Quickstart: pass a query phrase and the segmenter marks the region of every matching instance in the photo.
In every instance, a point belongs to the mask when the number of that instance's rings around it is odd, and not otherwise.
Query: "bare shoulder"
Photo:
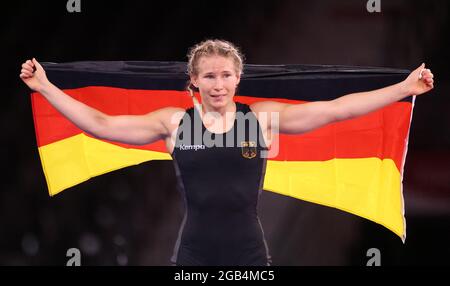
[[[182,108],[176,107],[166,107],[158,110],[156,111],[158,112],[164,117],[169,117],[180,114],[184,114],[185,112],[186,111]]]
[[[277,113],[281,111],[287,104],[274,101],[261,101],[250,104],[250,108],[255,115],[259,123],[262,128],[264,135],[266,132],[271,132],[272,129],[273,113]],[[268,142],[268,137],[265,142]]]
[[[263,112],[278,112],[280,111],[289,104],[285,103],[282,103],[274,101],[260,101],[258,102],[252,103],[250,106],[251,110],[258,115],[258,113]]]
[[[170,133],[171,132],[177,128],[181,120],[185,113],[185,109],[177,107],[167,107],[158,110],[160,120]]]

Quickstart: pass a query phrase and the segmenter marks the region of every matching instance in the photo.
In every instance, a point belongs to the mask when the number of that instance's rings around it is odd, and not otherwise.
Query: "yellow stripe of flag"
[[[289,161],[268,161],[263,189],[284,195],[340,209],[363,217],[381,224],[395,233],[404,241],[405,237],[404,205],[401,190],[401,176],[393,160],[389,159],[369,158],[358,158],[354,159],[334,159],[326,161],[293,162]]]
[[[79,134],[38,148],[45,175],[47,180],[49,192],[51,196],[55,195],[63,190],[97,176],[126,167],[139,164],[151,160],[171,160],[170,155],[166,153],[122,147],[99,140],[82,134]]]

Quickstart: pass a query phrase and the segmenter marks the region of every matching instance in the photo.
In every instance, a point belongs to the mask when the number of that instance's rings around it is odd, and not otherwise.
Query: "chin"
[[[212,106],[217,107],[223,107],[227,106],[228,102],[222,101],[224,102],[215,102],[211,103]]]
[[[223,100],[225,101],[216,102],[212,101],[211,103],[210,101],[210,106],[214,107],[215,108],[220,108],[224,107],[228,105],[230,101],[228,100]]]

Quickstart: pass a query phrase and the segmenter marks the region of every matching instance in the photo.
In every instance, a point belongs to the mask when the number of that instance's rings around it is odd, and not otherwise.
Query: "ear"
[[[241,75],[240,72],[237,76],[236,74],[237,80],[237,84],[235,85],[239,85],[241,79]]]
[[[190,81],[192,85],[194,85],[195,88],[198,88],[198,81],[197,83],[198,76],[194,76],[194,75],[190,77]]]

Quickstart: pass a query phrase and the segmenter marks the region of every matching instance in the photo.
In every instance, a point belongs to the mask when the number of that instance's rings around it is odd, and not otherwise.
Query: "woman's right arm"
[[[157,110],[153,112],[143,115],[129,115],[111,116],[88,106],[72,98],[50,82],[47,78],[44,70],[40,64],[34,59],[25,62],[22,66],[20,77],[31,89],[40,93],[62,114],[78,127],[84,131],[89,133],[98,138],[129,144],[140,145],[148,144],[160,139],[163,139],[170,135],[177,124],[173,121],[173,116],[184,110],[170,107]]]

